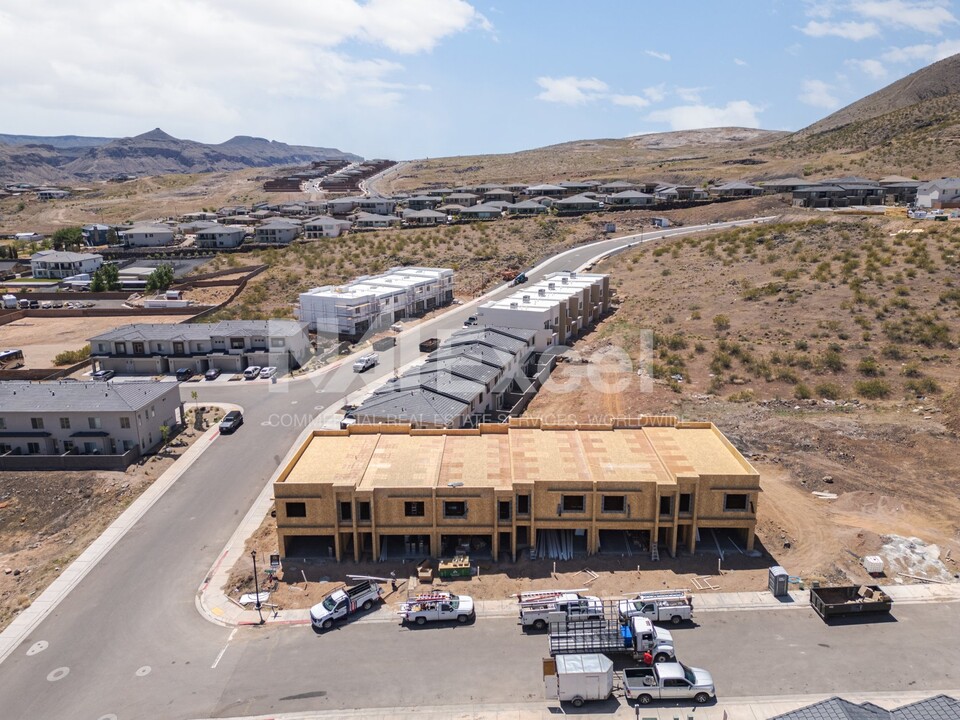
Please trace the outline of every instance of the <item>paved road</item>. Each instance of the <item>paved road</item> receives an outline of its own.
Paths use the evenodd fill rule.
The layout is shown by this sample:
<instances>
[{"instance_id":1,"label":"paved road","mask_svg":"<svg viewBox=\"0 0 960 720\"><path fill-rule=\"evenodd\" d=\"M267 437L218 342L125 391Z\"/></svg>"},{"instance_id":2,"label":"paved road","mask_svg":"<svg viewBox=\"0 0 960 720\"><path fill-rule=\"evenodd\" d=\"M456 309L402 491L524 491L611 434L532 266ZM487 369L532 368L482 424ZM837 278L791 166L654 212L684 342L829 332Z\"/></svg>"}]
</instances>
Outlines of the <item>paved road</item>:
<instances>
[{"instance_id":1,"label":"paved road","mask_svg":"<svg viewBox=\"0 0 960 720\"><path fill-rule=\"evenodd\" d=\"M234 435L215 438L209 449L13 654L0 667L0 716L7 720L99 718L113 714L119 718L196 717L216 714L239 702L265 708L278 697L314 691L314 673L326 678L326 669L344 676L367 664L381 662L380 640L371 640L368 648L345 646L338 652L318 654L319 642L300 630L242 631L215 670L211 667L232 632L203 621L194 608L194 592L241 518L307 421L321 409L340 405L346 395L358 392L365 381L384 375L417 356L415 341L383 354L381 366L361 377L347 367L320 377L287 383L190 384L182 390L187 401L195 388L203 401L228 400L244 406L246 425ZM405 658L429 654L439 679L452 668L445 634L425 630L420 651L401 643L388 655L400 668ZM547 263L530 275L533 281L546 272L576 267L602 252L636 240L631 238L606 240ZM457 328L472 310L466 305L423 325L424 335ZM335 689L342 702L364 702L362 693L347 701L342 690L352 687L343 676L339 688L319 688L326 693ZM321 698L312 696L284 702L300 708L315 707ZM404 686L427 692L432 672ZM486 650L492 668L502 659L503 644ZM532 670L525 667L512 681L528 686ZM462 630L477 640L482 625ZM37 641L46 644L41 652L26 654ZM648 232L644 240L661 235Z\"/></svg>"}]
</instances>

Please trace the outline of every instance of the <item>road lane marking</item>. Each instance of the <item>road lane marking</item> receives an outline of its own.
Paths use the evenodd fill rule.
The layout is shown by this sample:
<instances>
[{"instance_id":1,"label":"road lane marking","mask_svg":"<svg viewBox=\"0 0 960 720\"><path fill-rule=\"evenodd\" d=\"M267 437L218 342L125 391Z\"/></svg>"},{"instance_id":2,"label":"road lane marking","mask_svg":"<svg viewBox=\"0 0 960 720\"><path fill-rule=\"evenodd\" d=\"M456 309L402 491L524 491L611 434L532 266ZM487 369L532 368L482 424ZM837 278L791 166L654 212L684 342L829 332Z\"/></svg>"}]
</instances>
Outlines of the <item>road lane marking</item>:
<instances>
[{"instance_id":1,"label":"road lane marking","mask_svg":"<svg viewBox=\"0 0 960 720\"><path fill-rule=\"evenodd\" d=\"M70 671L69 667L60 667L50 672L47 676L47 680L51 682L55 682L62 679L68 675Z\"/></svg>"},{"instance_id":2,"label":"road lane marking","mask_svg":"<svg viewBox=\"0 0 960 720\"><path fill-rule=\"evenodd\" d=\"M47 641L37 641L26 651L26 655L31 656L39 653L43 651L48 648L49 644Z\"/></svg>"},{"instance_id":3,"label":"road lane marking","mask_svg":"<svg viewBox=\"0 0 960 720\"><path fill-rule=\"evenodd\" d=\"M118 720L118 719L117 715L113 714L106 714L97 719L100 720Z\"/></svg>"},{"instance_id":4,"label":"road lane marking","mask_svg":"<svg viewBox=\"0 0 960 720\"><path fill-rule=\"evenodd\" d=\"M151 666L142 666L136 671L135 675L138 677L144 677L151 672Z\"/></svg>"},{"instance_id":5,"label":"road lane marking","mask_svg":"<svg viewBox=\"0 0 960 720\"><path fill-rule=\"evenodd\" d=\"M215 660L211 666L211 669L216 669L220 661L224 655L230 643L234 637L237 631L237 628L234 628L231 632L225 645L219 653Z\"/></svg>"}]
</instances>

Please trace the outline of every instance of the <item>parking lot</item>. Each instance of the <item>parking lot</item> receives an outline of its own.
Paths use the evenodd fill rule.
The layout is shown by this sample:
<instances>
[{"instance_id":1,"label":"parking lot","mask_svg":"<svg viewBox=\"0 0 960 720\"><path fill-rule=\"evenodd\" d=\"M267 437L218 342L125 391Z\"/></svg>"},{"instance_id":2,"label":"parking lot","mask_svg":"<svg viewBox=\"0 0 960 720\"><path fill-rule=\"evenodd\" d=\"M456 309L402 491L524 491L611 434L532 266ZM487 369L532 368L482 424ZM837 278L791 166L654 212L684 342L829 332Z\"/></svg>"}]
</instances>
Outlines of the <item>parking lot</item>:
<instances>
[{"instance_id":1,"label":"parking lot","mask_svg":"<svg viewBox=\"0 0 960 720\"><path fill-rule=\"evenodd\" d=\"M3 342L4 349L17 348L24 352L24 369L54 368L54 357L65 350L76 350L86 345L89 338L128 322L157 323L173 323L182 321L186 316L148 316L134 318L112 317L57 318L25 317L2 326Z\"/></svg>"}]
</instances>

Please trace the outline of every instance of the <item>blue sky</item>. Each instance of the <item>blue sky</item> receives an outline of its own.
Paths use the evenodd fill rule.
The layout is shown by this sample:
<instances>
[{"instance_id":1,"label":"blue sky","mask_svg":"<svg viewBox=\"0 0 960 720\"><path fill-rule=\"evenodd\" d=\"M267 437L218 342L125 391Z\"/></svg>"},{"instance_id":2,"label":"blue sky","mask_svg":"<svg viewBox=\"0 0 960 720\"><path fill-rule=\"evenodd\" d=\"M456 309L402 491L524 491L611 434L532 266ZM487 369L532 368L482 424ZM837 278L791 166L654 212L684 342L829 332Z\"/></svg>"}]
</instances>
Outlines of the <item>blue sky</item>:
<instances>
[{"instance_id":1,"label":"blue sky","mask_svg":"<svg viewBox=\"0 0 960 720\"><path fill-rule=\"evenodd\" d=\"M846 2L620 2L415 0L158 0L146 3L123 0L34 0L0 7L0 44L17 62L0 80L6 110L0 132L27 134L135 135L158 126L176 136L217 143L239 134L261 136L290 143L330 146L364 155L399 159L516 151L565 141L704 127L742 126L795 131L927 64L960 51L960 9L955 1L853 0Z\"/></svg>"}]
</instances>

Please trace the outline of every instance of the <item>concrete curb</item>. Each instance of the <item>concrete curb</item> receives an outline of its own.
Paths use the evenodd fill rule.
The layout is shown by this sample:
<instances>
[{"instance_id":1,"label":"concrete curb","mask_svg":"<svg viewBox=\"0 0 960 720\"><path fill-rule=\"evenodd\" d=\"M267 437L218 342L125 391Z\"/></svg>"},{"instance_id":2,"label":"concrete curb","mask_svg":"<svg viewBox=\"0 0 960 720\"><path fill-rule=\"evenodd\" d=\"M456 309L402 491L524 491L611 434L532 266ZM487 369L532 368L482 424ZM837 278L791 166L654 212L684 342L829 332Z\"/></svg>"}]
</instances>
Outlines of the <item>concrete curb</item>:
<instances>
[{"instance_id":1,"label":"concrete curb","mask_svg":"<svg viewBox=\"0 0 960 720\"><path fill-rule=\"evenodd\" d=\"M563 707L556 700L521 702L506 704L482 704L325 710L225 718L221 720L326 720L333 718L348 720L446 720L450 718L477 720L544 720L566 714ZM589 704L573 713L579 718L591 719L610 718L642 718L646 720L677 720L682 717L704 720L768 720L773 717L832 697L837 694L824 694L722 698L717 703L704 706L678 705L665 702L639 709L629 703L615 687L613 695L620 703L615 709L608 705L591 713ZM838 693L845 699L855 703L871 702L887 709L899 707L942 693L954 697L960 697L960 689L943 689L930 691Z\"/></svg>"},{"instance_id":2,"label":"concrete curb","mask_svg":"<svg viewBox=\"0 0 960 720\"><path fill-rule=\"evenodd\" d=\"M160 476L143 491L138 498L91 543L41 594L0 633L0 664L12 653L107 554L165 493L192 465L219 434L218 426L209 429L179 458ZM205 402L206 407L217 407L225 410L242 409L239 405Z\"/></svg>"}]
</instances>

